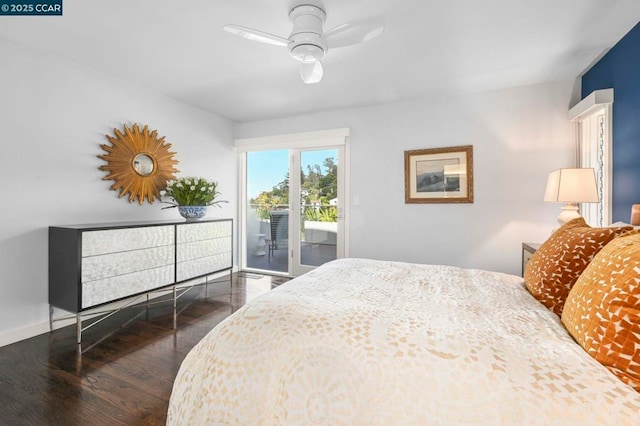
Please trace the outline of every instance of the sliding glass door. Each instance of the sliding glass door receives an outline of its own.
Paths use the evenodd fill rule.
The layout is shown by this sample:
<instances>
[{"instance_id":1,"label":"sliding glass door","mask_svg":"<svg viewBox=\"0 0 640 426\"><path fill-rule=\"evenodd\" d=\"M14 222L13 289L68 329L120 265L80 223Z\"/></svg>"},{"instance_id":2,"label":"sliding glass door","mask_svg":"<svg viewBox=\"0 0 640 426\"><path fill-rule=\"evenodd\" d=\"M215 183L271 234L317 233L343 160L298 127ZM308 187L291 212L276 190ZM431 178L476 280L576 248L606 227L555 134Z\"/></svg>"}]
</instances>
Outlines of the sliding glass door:
<instances>
[{"instance_id":1,"label":"sliding glass door","mask_svg":"<svg viewBox=\"0 0 640 426\"><path fill-rule=\"evenodd\" d=\"M289 233L288 228L289 218L289 150L278 150L250 152L246 153L246 173L245 184L246 188L245 221L245 252L244 258L246 268L281 273L289 274L289 260L288 249Z\"/></svg>"},{"instance_id":2,"label":"sliding glass door","mask_svg":"<svg viewBox=\"0 0 640 426\"><path fill-rule=\"evenodd\" d=\"M340 156L341 148L322 148L324 149L292 150L292 170L298 171L292 181L292 192L295 196L295 201L292 205L293 214L297 220L292 237L295 242L292 259L292 275L297 276L325 263L343 256L342 233L339 229L341 212L340 193L344 191L340 186L341 179Z\"/></svg>"},{"instance_id":3,"label":"sliding glass door","mask_svg":"<svg viewBox=\"0 0 640 426\"><path fill-rule=\"evenodd\" d=\"M344 146L313 149L298 149L259 151L250 151L244 154L244 184L243 233L244 238L242 264L244 269L298 276L324 263L344 256L344 217L342 203L344 188L344 169L342 162Z\"/></svg>"}]
</instances>

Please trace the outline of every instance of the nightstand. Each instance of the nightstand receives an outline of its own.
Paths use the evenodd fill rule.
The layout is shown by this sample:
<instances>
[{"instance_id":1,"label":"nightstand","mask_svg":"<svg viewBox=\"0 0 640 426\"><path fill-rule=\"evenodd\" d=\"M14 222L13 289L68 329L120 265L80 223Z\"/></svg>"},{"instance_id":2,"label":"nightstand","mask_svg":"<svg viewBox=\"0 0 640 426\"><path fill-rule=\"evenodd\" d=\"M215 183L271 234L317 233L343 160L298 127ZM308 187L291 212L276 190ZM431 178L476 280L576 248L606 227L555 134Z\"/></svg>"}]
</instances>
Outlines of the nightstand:
<instances>
[{"instance_id":1,"label":"nightstand","mask_svg":"<svg viewBox=\"0 0 640 426\"><path fill-rule=\"evenodd\" d=\"M523 243L522 246L522 276L524 276L525 269L528 262L532 256L540 246L542 244L536 243Z\"/></svg>"}]
</instances>

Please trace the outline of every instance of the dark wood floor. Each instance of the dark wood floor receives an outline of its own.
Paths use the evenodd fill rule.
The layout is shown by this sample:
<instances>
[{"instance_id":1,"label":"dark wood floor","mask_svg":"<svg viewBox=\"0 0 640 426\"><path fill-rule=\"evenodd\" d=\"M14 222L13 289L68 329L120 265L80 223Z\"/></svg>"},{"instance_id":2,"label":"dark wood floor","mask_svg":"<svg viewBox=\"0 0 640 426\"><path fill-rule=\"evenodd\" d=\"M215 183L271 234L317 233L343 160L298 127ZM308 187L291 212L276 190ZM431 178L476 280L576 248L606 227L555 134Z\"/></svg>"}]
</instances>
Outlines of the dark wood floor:
<instances>
[{"instance_id":1,"label":"dark wood floor","mask_svg":"<svg viewBox=\"0 0 640 426\"><path fill-rule=\"evenodd\" d=\"M286 281L286 278L234 273L231 289L228 276L208 285L195 287L179 299L177 325L174 331L171 302L154 305L147 310L144 306L126 309L83 333L82 353L78 351L75 341L75 326L66 327L53 332L0 348L0 424L17 425L160 425L165 423L167 407L175 376L184 357L213 327L251 299Z\"/></svg>"}]
</instances>

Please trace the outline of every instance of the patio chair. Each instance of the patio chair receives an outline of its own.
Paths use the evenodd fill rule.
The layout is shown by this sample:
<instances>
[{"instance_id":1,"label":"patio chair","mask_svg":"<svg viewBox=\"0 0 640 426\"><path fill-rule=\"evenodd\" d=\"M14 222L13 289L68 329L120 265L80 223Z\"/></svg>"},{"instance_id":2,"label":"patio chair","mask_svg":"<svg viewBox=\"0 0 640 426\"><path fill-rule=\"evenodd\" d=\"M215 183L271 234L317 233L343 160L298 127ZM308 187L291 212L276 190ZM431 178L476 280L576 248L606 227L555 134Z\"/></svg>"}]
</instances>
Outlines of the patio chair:
<instances>
[{"instance_id":1,"label":"patio chair","mask_svg":"<svg viewBox=\"0 0 640 426\"><path fill-rule=\"evenodd\" d=\"M288 210L277 210L270 213L270 225L271 237L268 250L268 260L270 261L271 257L274 253L275 250L284 249L288 248Z\"/></svg>"}]
</instances>

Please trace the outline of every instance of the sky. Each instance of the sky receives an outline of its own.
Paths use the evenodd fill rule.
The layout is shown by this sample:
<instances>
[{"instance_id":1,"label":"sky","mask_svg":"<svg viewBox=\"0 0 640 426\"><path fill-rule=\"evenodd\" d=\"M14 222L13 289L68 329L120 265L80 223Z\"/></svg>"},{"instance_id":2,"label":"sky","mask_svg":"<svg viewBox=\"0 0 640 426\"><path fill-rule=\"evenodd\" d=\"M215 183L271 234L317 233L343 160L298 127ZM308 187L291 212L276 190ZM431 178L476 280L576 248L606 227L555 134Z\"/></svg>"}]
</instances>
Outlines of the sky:
<instances>
[{"instance_id":1,"label":"sky","mask_svg":"<svg viewBox=\"0 0 640 426\"><path fill-rule=\"evenodd\" d=\"M260 151L247 153L247 195L249 199L254 198L262 192L272 190L273 187L284 180L289 167L289 150L275 150L271 151ZM310 165L317 164L321 166L324 160L329 157L337 158L337 151L334 149L321 149L323 150L305 151L302 152L301 164L304 170Z\"/></svg>"}]
</instances>

